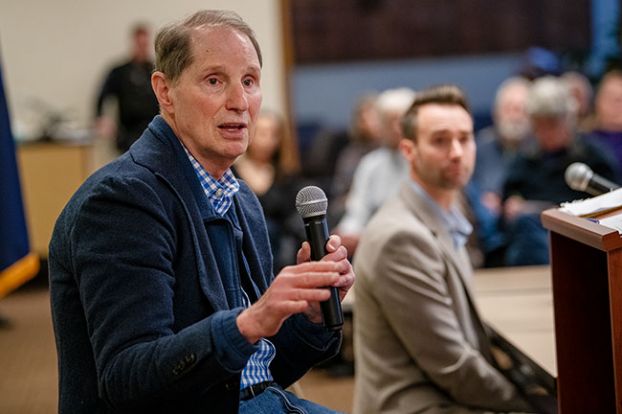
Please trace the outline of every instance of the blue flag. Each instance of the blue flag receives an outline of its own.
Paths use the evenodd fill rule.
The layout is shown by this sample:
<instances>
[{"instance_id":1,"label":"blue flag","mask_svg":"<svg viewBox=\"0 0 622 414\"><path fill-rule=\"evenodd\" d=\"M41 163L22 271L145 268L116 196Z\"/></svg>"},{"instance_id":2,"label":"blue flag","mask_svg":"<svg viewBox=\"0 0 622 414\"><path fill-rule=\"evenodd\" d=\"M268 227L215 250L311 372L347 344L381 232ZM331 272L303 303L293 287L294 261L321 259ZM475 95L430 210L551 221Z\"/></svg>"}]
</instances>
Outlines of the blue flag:
<instances>
[{"instance_id":1,"label":"blue flag","mask_svg":"<svg viewBox=\"0 0 622 414\"><path fill-rule=\"evenodd\" d=\"M37 256L30 252L28 237L15 152L15 146L10 125L10 121L1 68L0 65L0 298L1 298L32 277L37 273L39 266L39 260Z\"/></svg>"}]
</instances>

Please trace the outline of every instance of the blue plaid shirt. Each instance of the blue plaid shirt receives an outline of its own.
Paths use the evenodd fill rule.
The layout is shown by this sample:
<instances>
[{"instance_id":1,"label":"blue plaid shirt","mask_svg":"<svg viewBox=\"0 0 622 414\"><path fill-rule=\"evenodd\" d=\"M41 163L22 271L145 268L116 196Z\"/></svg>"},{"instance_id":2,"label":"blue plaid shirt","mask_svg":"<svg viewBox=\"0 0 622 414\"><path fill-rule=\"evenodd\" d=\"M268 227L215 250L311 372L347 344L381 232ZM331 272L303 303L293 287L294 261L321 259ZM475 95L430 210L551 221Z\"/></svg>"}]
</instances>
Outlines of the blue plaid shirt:
<instances>
[{"instance_id":1,"label":"blue plaid shirt","mask_svg":"<svg viewBox=\"0 0 622 414\"><path fill-rule=\"evenodd\" d=\"M238 182L230 169L226 171L222 178L219 180L214 179L182 144L185 151L198 177L205 194L212 206L219 215L224 216L227 212L233 203L233 197L240 187ZM241 375L241 379L240 390L255 384L273 380L269 367L276 353L274 345L268 340L262 338L259 342L259 348L249 359ZM250 306L250 301L246 293L241 287L244 306L247 308Z\"/></svg>"}]
</instances>

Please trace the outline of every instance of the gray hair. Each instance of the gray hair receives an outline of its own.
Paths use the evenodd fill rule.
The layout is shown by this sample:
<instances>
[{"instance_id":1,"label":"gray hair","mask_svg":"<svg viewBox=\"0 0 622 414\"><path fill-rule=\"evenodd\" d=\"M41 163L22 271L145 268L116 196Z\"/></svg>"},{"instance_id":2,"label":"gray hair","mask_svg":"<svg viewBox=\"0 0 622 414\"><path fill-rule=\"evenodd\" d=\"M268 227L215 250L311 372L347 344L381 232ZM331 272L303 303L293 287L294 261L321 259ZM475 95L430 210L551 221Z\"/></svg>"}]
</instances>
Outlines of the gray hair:
<instances>
[{"instance_id":1,"label":"gray hair","mask_svg":"<svg viewBox=\"0 0 622 414\"><path fill-rule=\"evenodd\" d=\"M262 54L253 30L242 19L239 15L232 11L212 10L201 10L181 21L175 22L162 28L158 33L155 40L155 51L156 55L155 70L162 72L171 81L177 80L185 68L192 64L193 58L190 39L192 30L203 26L208 27L216 27L221 26L230 28L247 36L251 42L258 56L260 67L262 63Z\"/></svg>"},{"instance_id":2,"label":"gray hair","mask_svg":"<svg viewBox=\"0 0 622 414\"><path fill-rule=\"evenodd\" d=\"M500 106L503 101L503 99L506 95L507 91L513 88L524 88L525 91L528 91L531 85L531 81L525 78L518 76L514 76L504 80L498 87L496 91L494 102L494 109L497 110Z\"/></svg>"},{"instance_id":3,"label":"gray hair","mask_svg":"<svg viewBox=\"0 0 622 414\"><path fill-rule=\"evenodd\" d=\"M383 115L389 112L400 112L405 113L412 103L415 97L415 93L411 88L401 87L403 88L389 89L384 91L376 98L376 107L382 117Z\"/></svg>"},{"instance_id":4,"label":"gray hair","mask_svg":"<svg viewBox=\"0 0 622 414\"><path fill-rule=\"evenodd\" d=\"M527 113L531 116L542 117L564 117L575 114L576 108L576 103L569 90L566 83L560 79L552 76L545 76L534 81L532 86L529 91L526 104Z\"/></svg>"}]
</instances>

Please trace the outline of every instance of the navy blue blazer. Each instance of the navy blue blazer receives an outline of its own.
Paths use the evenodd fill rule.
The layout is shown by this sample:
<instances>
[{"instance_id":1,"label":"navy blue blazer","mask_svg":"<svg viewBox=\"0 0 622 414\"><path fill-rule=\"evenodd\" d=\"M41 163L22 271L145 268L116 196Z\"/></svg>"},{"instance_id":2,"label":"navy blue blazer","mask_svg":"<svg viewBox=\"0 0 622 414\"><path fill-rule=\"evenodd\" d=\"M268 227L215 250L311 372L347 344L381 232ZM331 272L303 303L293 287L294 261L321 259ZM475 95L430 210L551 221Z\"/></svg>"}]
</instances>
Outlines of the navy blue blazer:
<instances>
[{"instance_id":1,"label":"navy blue blazer","mask_svg":"<svg viewBox=\"0 0 622 414\"><path fill-rule=\"evenodd\" d=\"M238 413L240 374L250 356L258 348L242 338L234 320L243 308L238 307L240 283L239 262L226 253L235 251L234 225L214 212L179 141L165 121L158 115L128 152L90 176L68 203L57 221L50 245L49 261L52 313L59 363L59 413ZM340 336L308 321L303 315L296 315L288 319L272 341L278 351L270 369L276 381L285 387L301 377L312 365L335 354L340 344ZM263 213L257 199L242 181L233 203L243 237L243 249L254 283L262 293L272 280L272 261Z\"/></svg>"}]
</instances>

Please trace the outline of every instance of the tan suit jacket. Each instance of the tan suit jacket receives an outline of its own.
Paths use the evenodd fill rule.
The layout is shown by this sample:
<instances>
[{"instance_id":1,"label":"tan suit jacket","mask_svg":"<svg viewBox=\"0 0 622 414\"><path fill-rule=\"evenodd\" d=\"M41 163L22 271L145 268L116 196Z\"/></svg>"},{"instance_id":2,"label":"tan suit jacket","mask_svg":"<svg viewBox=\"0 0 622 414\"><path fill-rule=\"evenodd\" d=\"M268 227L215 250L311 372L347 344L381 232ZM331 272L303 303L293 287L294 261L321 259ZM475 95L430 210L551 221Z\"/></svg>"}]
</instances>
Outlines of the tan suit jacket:
<instances>
[{"instance_id":1,"label":"tan suit jacket","mask_svg":"<svg viewBox=\"0 0 622 414\"><path fill-rule=\"evenodd\" d=\"M411 183L404 183L398 196L386 203L369 223L357 250L354 263L357 280L355 285L354 336L356 371L354 413L435 413L434 407L468 407L492 411L528 411L528 407L517 394L515 387L492 365L483 326L471 299L470 284L472 269L465 250L454 248L452 238L434 208L416 192Z\"/></svg>"}]
</instances>

